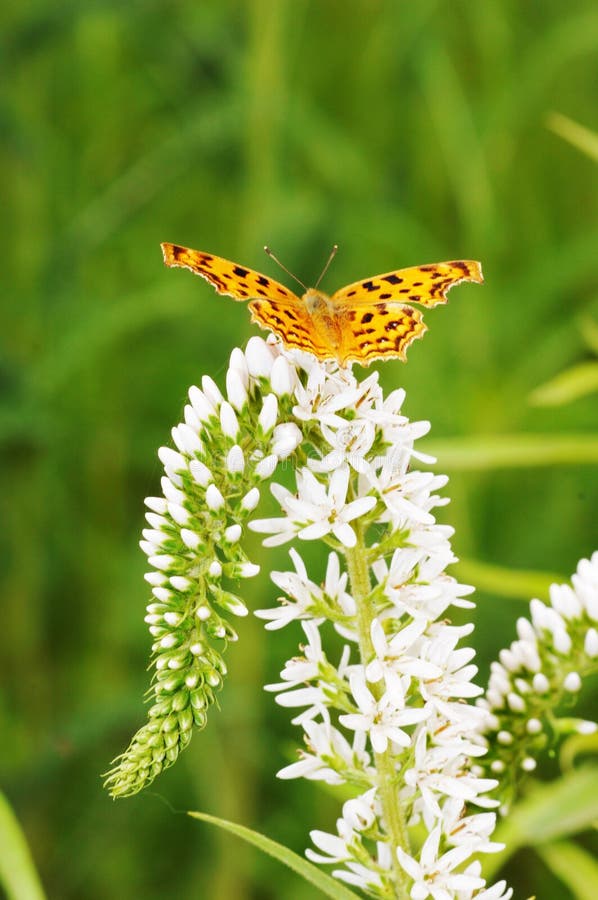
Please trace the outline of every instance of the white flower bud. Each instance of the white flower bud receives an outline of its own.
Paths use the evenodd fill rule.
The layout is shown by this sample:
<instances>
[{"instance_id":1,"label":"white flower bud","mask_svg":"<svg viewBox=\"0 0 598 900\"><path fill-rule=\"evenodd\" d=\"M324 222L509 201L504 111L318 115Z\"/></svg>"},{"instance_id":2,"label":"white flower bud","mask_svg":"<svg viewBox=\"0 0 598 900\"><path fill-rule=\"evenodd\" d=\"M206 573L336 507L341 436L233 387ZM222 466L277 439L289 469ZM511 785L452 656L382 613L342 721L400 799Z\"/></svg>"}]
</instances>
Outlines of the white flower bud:
<instances>
[{"instance_id":1,"label":"white flower bud","mask_svg":"<svg viewBox=\"0 0 598 900\"><path fill-rule=\"evenodd\" d=\"M263 479L270 478L274 472L278 464L278 459L276 455L272 454L263 459L256 465L255 470L257 476Z\"/></svg>"},{"instance_id":2,"label":"white flower bud","mask_svg":"<svg viewBox=\"0 0 598 900\"><path fill-rule=\"evenodd\" d=\"M232 407L228 401L223 401L220 408L220 421L222 430L224 434L233 439L236 439L239 429L239 425L237 417Z\"/></svg>"},{"instance_id":3,"label":"white flower bud","mask_svg":"<svg viewBox=\"0 0 598 900\"><path fill-rule=\"evenodd\" d=\"M170 649L177 644L177 639L175 635L170 634L164 636L160 641L160 647L163 649Z\"/></svg>"},{"instance_id":4,"label":"white flower bud","mask_svg":"<svg viewBox=\"0 0 598 900\"><path fill-rule=\"evenodd\" d=\"M166 554L157 554L149 557L148 562L157 569L161 570L165 570L172 566L175 561L174 557L170 555Z\"/></svg>"},{"instance_id":5,"label":"white flower bud","mask_svg":"<svg viewBox=\"0 0 598 900\"><path fill-rule=\"evenodd\" d=\"M568 655L572 646L572 640L565 628L558 628L553 631L553 643L556 651L564 655Z\"/></svg>"},{"instance_id":6,"label":"white flower bud","mask_svg":"<svg viewBox=\"0 0 598 900\"><path fill-rule=\"evenodd\" d=\"M223 506L225 501L223 496L215 484L211 483L206 490L206 503L209 508L213 510L218 510Z\"/></svg>"},{"instance_id":7,"label":"white flower bud","mask_svg":"<svg viewBox=\"0 0 598 900\"><path fill-rule=\"evenodd\" d=\"M530 772L534 771L537 765L536 760L528 756L523 759L521 763L521 768L526 772Z\"/></svg>"},{"instance_id":8,"label":"white flower bud","mask_svg":"<svg viewBox=\"0 0 598 900\"><path fill-rule=\"evenodd\" d=\"M226 378L227 394L228 400L233 407L239 411L243 408L247 401L247 390L240 374L235 368L230 368L227 372Z\"/></svg>"},{"instance_id":9,"label":"white flower bud","mask_svg":"<svg viewBox=\"0 0 598 900\"><path fill-rule=\"evenodd\" d=\"M500 730L497 735L497 740L500 744L505 745L509 745L513 743L513 735L509 732L505 730Z\"/></svg>"},{"instance_id":10,"label":"white flower bud","mask_svg":"<svg viewBox=\"0 0 598 900\"><path fill-rule=\"evenodd\" d=\"M199 417L191 405L186 404L184 408L184 422L197 434L202 430L202 423Z\"/></svg>"},{"instance_id":11,"label":"white flower bud","mask_svg":"<svg viewBox=\"0 0 598 900\"><path fill-rule=\"evenodd\" d=\"M183 592L187 591L191 586L192 582L187 578L183 576L172 576L170 579L170 583L174 589L178 591Z\"/></svg>"},{"instance_id":12,"label":"white flower bud","mask_svg":"<svg viewBox=\"0 0 598 900\"><path fill-rule=\"evenodd\" d=\"M249 562L244 562L239 565L235 567L235 573L236 577L244 578L248 578L253 577L258 574L260 570L260 566L256 564Z\"/></svg>"},{"instance_id":13,"label":"white flower bud","mask_svg":"<svg viewBox=\"0 0 598 900\"><path fill-rule=\"evenodd\" d=\"M155 586L152 591L153 596L158 600L162 602L167 602L173 597L172 592L168 589L161 586Z\"/></svg>"},{"instance_id":14,"label":"white flower bud","mask_svg":"<svg viewBox=\"0 0 598 900\"><path fill-rule=\"evenodd\" d=\"M177 627L180 623L182 619L181 614L172 611L164 613L164 620L169 626L173 627Z\"/></svg>"},{"instance_id":15,"label":"white flower bud","mask_svg":"<svg viewBox=\"0 0 598 900\"><path fill-rule=\"evenodd\" d=\"M198 607L196 613L197 617L202 621L206 621L211 615L211 609L206 605Z\"/></svg>"},{"instance_id":16,"label":"white flower bud","mask_svg":"<svg viewBox=\"0 0 598 900\"><path fill-rule=\"evenodd\" d=\"M525 709L525 703L521 696L514 692L510 692L507 697L507 702L510 709L514 712L523 712Z\"/></svg>"},{"instance_id":17,"label":"white flower bud","mask_svg":"<svg viewBox=\"0 0 598 900\"><path fill-rule=\"evenodd\" d=\"M272 368L274 360L272 352L266 343L261 337L253 336L248 341L245 354L248 370L251 375L256 378L262 377L269 378Z\"/></svg>"},{"instance_id":18,"label":"white flower bud","mask_svg":"<svg viewBox=\"0 0 598 900\"><path fill-rule=\"evenodd\" d=\"M598 730L598 726L595 722L587 720L583 720L578 723L577 730L578 733L586 735L593 734Z\"/></svg>"},{"instance_id":19,"label":"white flower bud","mask_svg":"<svg viewBox=\"0 0 598 900\"><path fill-rule=\"evenodd\" d=\"M202 442L198 435L189 425L182 423L172 429L171 434L176 445L181 452L191 456L204 453L204 447Z\"/></svg>"},{"instance_id":20,"label":"white flower bud","mask_svg":"<svg viewBox=\"0 0 598 900\"><path fill-rule=\"evenodd\" d=\"M150 541L144 540L139 541L139 545L144 554L149 557L156 553L159 548L156 544Z\"/></svg>"},{"instance_id":21,"label":"white flower bud","mask_svg":"<svg viewBox=\"0 0 598 900\"><path fill-rule=\"evenodd\" d=\"M227 455L226 464L228 471L233 474L243 472L245 465L245 461L243 451L239 445L235 444L230 450Z\"/></svg>"},{"instance_id":22,"label":"white flower bud","mask_svg":"<svg viewBox=\"0 0 598 900\"><path fill-rule=\"evenodd\" d=\"M179 504L175 503L168 503L168 511L175 522L180 525L184 525L190 520L190 514L186 508Z\"/></svg>"},{"instance_id":23,"label":"white flower bud","mask_svg":"<svg viewBox=\"0 0 598 900\"><path fill-rule=\"evenodd\" d=\"M215 408L202 391L197 386L191 386L188 393L190 402L194 411L202 422L206 422L211 418L217 415Z\"/></svg>"},{"instance_id":24,"label":"white flower bud","mask_svg":"<svg viewBox=\"0 0 598 900\"><path fill-rule=\"evenodd\" d=\"M222 403L223 397L218 387L214 381L210 376L206 375L202 377L202 388L206 397L215 409Z\"/></svg>"},{"instance_id":25,"label":"white flower bud","mask_svg":"<svg viewBox=\"0 0 598 900\"><path fill-rule=\"evenodd\" d=\"M194 481L202 487L206 487L213 479L212 473L208 467L198 460L190 460L189 469Z\"/></svg>"},{"instance_id":26,"label":"white flower bud","mask_svg":"<svg viewBox=\"0 0 598 900\"><path fill-rule=\"evenodd\" d=\"M257 487L254 487L247 492L243 498L241 502L242 507L246 510L251 511L256 507L259 502L260 498L260 493Z\"/></svg>"},{"instance_id":27,"label":"white flower bud","mask_svg":"<svg viewBox=\"0 0 598 900\"><path fill-rule=\"evenodd\" d=\"M218 560L214 560L209 567L209 572L210 576L215 577L220 577L222 573L222 565Z\"/></svg>"},{"instance_id":28,"label":"white flower bud","mask_svg":"<svg viewBox=\"0 0 598 900\"><path fill-rule=\"evenodd\" d=\"M161 477L161 484L162 490L167 501L182 504L186 501L186 495L173 484L171 479L165 476ZM178 480L182 483L180 477Z\"/></svg>"},{"instance_id":29,"label":"white flower bud","mask_svg":"<svg viewBox=\"0 0 598 900\"><path fill-rule=\"evenodd\" d=\"M534 676L532 681L533 687L536 692L540 694L544 694L548 692L550 688L550 684L548 678L541 672L537 672Z\"/></svg>"},{"instance_id":30,"label":"white flower bud","mask_svg":"<svg viewBox=\"0 0 598 900\"><path fill-rule=\"evenodd\" d=\"M490 768L493 773L498 774L503 773L505 769L505 763L501 760L497 759L492 762Z\"/></svg>"},{"instance_id":31,"label":"white flower bud","mask_svg":"<svg viewBox=\"0 0 598 900\"><path fill-rule=\"evenodd\" d=\"M584 649L586 654L591 658L598 656L598 633L596 629L592 627L587 631L584 642Z\"/></svg>"},{"instance_id":32,"label":"white flower bud","mask_svg":"<svg viewBox=\"0 0 598 900\"><path fill-rule=\"evenodd\" d=\"M145 516L146 520L151 526L154 530L160 531L163 527L168 525L169 523L168 519L164 516L155 513L149 512Z\"/></svg>"},{"instance_id":33,"label":"white flower bud","mask_svg":"<svg viewBox=\"0 0 598 900\"><path fill-rule=\"evenodd\" d=\"M187 470L187 462L181 454L171 448L163 446L159 448L158 455L167 473L170 477L174 474L178 475L178 473Z\"/></svg>"},{"instance_id":34,"label":"white flower bud","mask_svg":"<svg viewBox=\"0 0 598 900\"><path fill-rule=\"evenodd\" d=\"M154 512L158 514L163 515L167 510L166 500L161 497L147 497L144 502L146 506Z\"/></svg>"},{"instance_id":35,"label":"white flower bud","mask_svg":"<svg viewBox=\"0 0 598 900\"><path fill-rule=\"evenodd\" d=\"M150 585L155 586L159 586L165 583L169 579L161 572L151 571L144 574L144 578Z\"/></svg>"},{"instance_id":36,"label":"white flower bud","mask_svg":"<svg viewBox=\"0 0 598 900\"><path fill-rule=\"evenodd\" d=\"M563 682L563 686L565 690L571 693L576 693L581 689L582 683L580 676L577 672L570 672L566 677Z\"/></svg>"},{"instance_id":37,"label":"white flower bud","mask_svg":"<svg viewBox=\"0 0 598 900\"><path fill-rule=\"evenodd\" d=\"M284 395L290 395L293 391L295 380L291 367L287 359L283 356L279 356L274 360L270 378L273 392L280 397Z\"/></svg>"},{"instance_id":38,"label":"white flower bud","mask_svg":"<svg viewBox=\"0 0 598 900\"><path fill-rule=\"evenodd\" d=\"M540 733L542 729L542 724L540 720L536 718L530 718L526 724L526 729L528 733L534 735Z\"/></svg>"},{"instance_id":39,"label":"white flower bud","mask_svg":"<svg viewBox=\"0 0 598 900\"><path fill-rule=\"evenodd\" d=\"M199 535L191 530L186 528L182 528L180 534L181 538L186 546L190 549L194 550L200 545L201 539Z\"/></svg>"},{"instance_id":40,"label":"white flower bud","mask_svg":"<svg viewBox=\"0 0 598 900\"><path fill-rule=\"evenodd\" d=\"M236 347L232 350L229 362L229 369L233 369L237 371L245 387L247 388L249 381L249 374L245 355L239 347Z\"/></svg>"},{"instance_id":41,"label":"white flower bud","mask_svg":"<svg viewBox=\"0 0 598 900\"><path fill-rule=\"evenodd\" d=\"M142 535L146 542L150 542L157 547L158 547L162 544L168 539L168 535L164 532L160 530L154 529L142 529Z\"/></svg>"},{"instance_id":42,"label":"white flower bud","mask_svg":"<svg viewBox=\"0 0 598 900\"><path fill-rule=\"evenodd\" d=\"M262 408L259 415L258 421L264 433L267 434L275 427L278 414L278 401L275 394L269 394L264 399Z\"/></svg>"},{"instance_id":43,"label":"white flower bud","mask_svg":"<svg viewBox=\"0 0 598 900\"><path fill-rule=\"evenodd\" d=\"M242 535L242 529L241 525L237 524L233 524L225 529L224 535L226 541L230 543L234 543L238 542Z\"/></svg>"},{"instance_id":44,"label":"white flower bud","mask_svg":"<svg viewBox=\"0 0 598 900\"><path fill-rule=\"evenodd\" d=\"M302 433L296 424L292 423L285 423L275 426L272 437L272 453L276 455L279 459L283 459L289 456L299 445L302 440Z\"/></svg>"}]
</instances>

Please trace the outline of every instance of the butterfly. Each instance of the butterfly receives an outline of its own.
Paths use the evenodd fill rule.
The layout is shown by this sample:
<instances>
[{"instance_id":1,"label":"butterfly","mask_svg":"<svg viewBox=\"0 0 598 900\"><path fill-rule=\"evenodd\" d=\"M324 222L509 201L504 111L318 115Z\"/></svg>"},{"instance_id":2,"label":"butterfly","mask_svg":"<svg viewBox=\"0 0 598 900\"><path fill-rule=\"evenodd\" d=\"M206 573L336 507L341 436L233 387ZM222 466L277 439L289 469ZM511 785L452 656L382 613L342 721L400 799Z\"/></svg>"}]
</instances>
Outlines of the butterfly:
<instances>
[{"instance_id":1,"label":"butterfly","mask_svg":"<svg viewBox=\"0 0 598 900\"><path fill-rule=\"evenodd\" d=\"M321 360L334 359L343 367L353 360L366 366L376 359L398 358L405 360L407 347L427 330L420 311L410 304L415 303L426 308L446 303L448 289L463 281L484 282L480 262L468 260L449 261L396 270L348 285L329 296L316 288L308 288L301 297L270 277L215 255L170 243L161 243L166 266L187 268L211 283L219 293L239 301L248 300L253 322L279 336L285 346L309 352ZM324 271L334 255L335 247Z\"/></svg>"}]
</instances>

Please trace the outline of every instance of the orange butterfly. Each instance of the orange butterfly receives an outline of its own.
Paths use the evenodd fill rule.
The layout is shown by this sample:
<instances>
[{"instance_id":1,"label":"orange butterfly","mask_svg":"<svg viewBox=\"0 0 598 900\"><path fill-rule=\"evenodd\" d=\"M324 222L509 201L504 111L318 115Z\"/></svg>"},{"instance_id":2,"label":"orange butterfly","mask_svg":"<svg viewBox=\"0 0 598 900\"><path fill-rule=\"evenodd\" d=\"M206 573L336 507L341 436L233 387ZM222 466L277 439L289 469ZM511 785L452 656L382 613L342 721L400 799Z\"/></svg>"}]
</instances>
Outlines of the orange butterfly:
<instances>
[{"instance_id":1,"label":"orange butterfly","mask_svg":"<svg viewBox=\"0 0 598 900\"><path fill-rule=\"evenodd\" d=\"M220 294L231 296L236 300L248 300L253 321L278 335L286 346L310 352L321 360L335 358L342 367L352 359L366 366L374 359L397 357L405 361L407 347L427 330L420 311L411 307L410 302L429 308L446 302L448 289L462 281L484 282L480 262L468 260L452 261L401 269L348 285L329 296L315 288L310 288L300 297L270 277L217 256L169 243L161 243L165 265L184 267L208 280Z\"/></svg>"}]
</instances>

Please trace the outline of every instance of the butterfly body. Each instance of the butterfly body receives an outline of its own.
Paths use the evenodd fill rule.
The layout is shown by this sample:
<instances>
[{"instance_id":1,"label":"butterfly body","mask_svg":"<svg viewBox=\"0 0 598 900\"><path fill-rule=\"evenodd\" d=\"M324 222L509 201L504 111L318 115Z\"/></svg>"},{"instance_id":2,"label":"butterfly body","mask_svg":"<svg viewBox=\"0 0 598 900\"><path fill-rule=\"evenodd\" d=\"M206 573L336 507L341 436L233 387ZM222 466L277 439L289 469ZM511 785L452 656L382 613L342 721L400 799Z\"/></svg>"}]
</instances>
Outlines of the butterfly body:
<instances>
[{"instance_id":1,"label":"butterfly body","mask_svg":"<svg viewBox=\"0 0 598 900\"><path fill-rule=\"evenodd\" d=\"M469 260L459 260L397 270L346 286L330 296L312 287L300 297L270 277L217 256L168 243L162 243L165 265L185 267L209 281L219 293L231 296L236 300L248 300L253 322L277 334L286 346L310 352L320 359L334 359L344 367L351 359L365 365L378 358L405 358L407 346L426 331L421 312L410 304L432 307L446 302L448 289L462 281L483 282L480 263Z\"/></svg>"}]
</instances>

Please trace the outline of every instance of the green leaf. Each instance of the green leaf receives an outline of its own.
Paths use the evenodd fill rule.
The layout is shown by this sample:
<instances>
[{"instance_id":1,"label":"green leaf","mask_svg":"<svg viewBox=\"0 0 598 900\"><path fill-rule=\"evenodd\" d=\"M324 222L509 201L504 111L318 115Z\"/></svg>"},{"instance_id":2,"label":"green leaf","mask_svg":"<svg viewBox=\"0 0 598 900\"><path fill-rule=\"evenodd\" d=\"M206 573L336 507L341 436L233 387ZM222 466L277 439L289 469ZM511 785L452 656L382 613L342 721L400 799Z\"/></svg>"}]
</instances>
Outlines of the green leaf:
<instances>
[{"instance_id":1,"label":"green leaf","mask_svg":"<svg viewBox=\"0 0 598 900\"><path fill-rule=\"evenodd\" d=\"M456 574L459 580L473 584L477 589L503 597L521 599L529 603L531 597L547 597L551 583L565 583L568 579L560 574L527 570L516 570L488 564L478 560L462 558L455 566Z\"/></svg>"},{"instance_id":2,"label":"green leaf","mask_svg":"<svg viewBox=\"0 0 598 900\"><path fill-rule=\"evenodd\" d=\"M548 381L534 389L529 396L529 404L536 406L562 406L598 390L598 361L588 361L574 366L560 373Z\"/></svg>"},{"instance_id":3,"label":"green leaf","mask_svg":"<svg viewBox=\"0 0 598 900\"><path fill-rule=\"evenodd\" d=\"M303 858L286 847L267 837L246 827L204 813L194 812L188 812L189 816L215 825L241 838L279 861L294 871L319 890L326 896L338 900L359 900L358 896L340 883Z\"/></svg>"},{"instance_id":4,"label":"green leaf","mask_svg":"<svg viewBox=\"0 0 598 900\"><path fill-rule=\"evenodd\" d=\"M443 469L457 471L491 470L501 468L533 467L563 465L592 464L598 463L598 437L590 434L558 434L524 434L481 436L470 438L452 438L426 443L422 448L425 452L434 455Z\"/></svg>"},{"instance_id":5,"label":"green leaf","mask_svg":"<svg viewBox=\"0 0 598 900\"><path fill-rule=\"evenodd\" d=\"M30 852L26 839L17 819L4 795L0 793L0 884L4 889L9 900L45 900L45 895Z\"/></svg>"},{"instance_id":6,"label":"green leaf","mask_svg":"<svg viewBox=\"0 0 598 900\"><path fill-rule=\"evenodd\" d=\"M582 337L588 348L598 355L598 322L594 321L590 316L584 316L579 321L579 326Z\"/></svg>"},{"instance_id":7,"label":"green leaf","mask_svg":"<svg viewBox=\"0 0 598 900\"><path fill-rule=\"evenodd\" d=\"M554 842L538 849L538 853L546 865L570 890L577 900L594 900L598 895L598 862L584 849L570 842Z\"/></svg>"},{"instance_id":8,"label":"green leaf","mask_svg":"<svg viewBox=\"0 0 598 900\"><path fill-rule=\"evenodd\" d=\"M484 870L486 877L492 877L513 853L523 846L539 846L576 833L592 826L598 818L598 767L585 766L564 775L556 781L548 783L537 783L527 796L502 819L493 835L493 840L504 843L505 847L502 851L487 858Z\"/></svg>"},{"instance_id":9,"label":"green leaf","mask_svg":"<svg viewBox=\"0 0 598 900\"><path fill-rule=\"evenodd\" d=\"M547 118L547 124L548 128L589 157L598 163L598 134L592 130L588 129L571 119L561 114L553 112Z\"/></svg>"}]
</instances>

